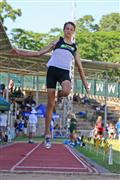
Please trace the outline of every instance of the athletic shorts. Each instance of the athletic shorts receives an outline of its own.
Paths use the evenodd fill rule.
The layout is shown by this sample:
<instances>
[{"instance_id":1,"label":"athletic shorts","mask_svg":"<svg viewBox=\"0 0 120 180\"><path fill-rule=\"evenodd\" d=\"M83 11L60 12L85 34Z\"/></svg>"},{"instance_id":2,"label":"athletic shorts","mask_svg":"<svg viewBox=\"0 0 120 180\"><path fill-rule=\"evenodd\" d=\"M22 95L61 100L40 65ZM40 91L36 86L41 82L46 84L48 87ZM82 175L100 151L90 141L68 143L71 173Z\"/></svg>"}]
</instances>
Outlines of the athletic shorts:
<instances>
[{"instance_id":1,"label":"athletic shorts","mask_svg":"<svg viewBox=\"0 0 120 180\"><path fill-rule=\"evenodd\" d=\"M31 133L36 133L36 124L29 124L28 127L28 132Z\"/></svg>"},{"instance_id":2,"label":"athletic shorts","mask_svg":"<svg viewBox=\"0 0 120 180\"><path fill-rule=\"evenodd\" d=\"M64 81L66 80L71 81L69 73L69 70L66 70L59 68L51 66L48 68L47 75L46 84L47 88L51 88L56 89L56 85L58 81L60 84Z\"/></svg>"}]
</instances>

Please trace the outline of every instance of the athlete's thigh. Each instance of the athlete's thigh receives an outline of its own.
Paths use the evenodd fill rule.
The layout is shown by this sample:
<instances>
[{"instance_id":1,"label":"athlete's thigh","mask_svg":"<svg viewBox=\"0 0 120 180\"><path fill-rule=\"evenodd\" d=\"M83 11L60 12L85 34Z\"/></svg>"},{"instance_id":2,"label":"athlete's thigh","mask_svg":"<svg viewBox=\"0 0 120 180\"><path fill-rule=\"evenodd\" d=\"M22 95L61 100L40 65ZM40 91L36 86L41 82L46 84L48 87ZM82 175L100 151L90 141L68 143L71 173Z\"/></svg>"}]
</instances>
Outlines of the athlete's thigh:
<instances>
[{"instance_id":1,"label":"athlete's thigh","mask_svg":"<svg viewBox=\"0 0 120 180\"><path fill-rule=\"evenodd\" d=\"M55 98L55 89L53 88L48 88L47 91L48 102L51 101L49 102L54 102Z\"/></svg>"},{"instance_id":2,"label":"athlete's thigh","mask_svg":"<svg viewBox=\"0 0 120 180\"><path fill-rule=\"evenodd\" d=\"M47 72L46 83L47 89L55 89L56 87L57 81L56 74L53 67L49 67Z\"/></svg>"}]
</instances>

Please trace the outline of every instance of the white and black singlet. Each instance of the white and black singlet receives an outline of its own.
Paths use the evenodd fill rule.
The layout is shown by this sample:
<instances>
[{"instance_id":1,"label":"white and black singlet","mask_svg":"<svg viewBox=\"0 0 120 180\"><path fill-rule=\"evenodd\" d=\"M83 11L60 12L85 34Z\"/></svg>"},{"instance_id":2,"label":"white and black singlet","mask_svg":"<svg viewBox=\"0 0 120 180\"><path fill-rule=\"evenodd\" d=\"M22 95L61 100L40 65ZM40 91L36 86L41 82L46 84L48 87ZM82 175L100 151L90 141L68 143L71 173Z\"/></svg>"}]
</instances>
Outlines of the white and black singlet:
<instances>
[{"instance_id":1,"label":"white and black singlet","mask_svg":"<svg viewBox=\"0 0 120 180\"><path fill-rule=\"evenodd\" d=\"M59 82L61 84L64 80L68 80L70 81L69 73L72 62L73 59L76 51L77 50L76 45L75 43L70 44L66 43L62 37L61 36L59 40L56 44L53 52L52 55L47 64L48 69L47 76L47 88L56 88L56 83Z\"/></svg>"}]
</instances>

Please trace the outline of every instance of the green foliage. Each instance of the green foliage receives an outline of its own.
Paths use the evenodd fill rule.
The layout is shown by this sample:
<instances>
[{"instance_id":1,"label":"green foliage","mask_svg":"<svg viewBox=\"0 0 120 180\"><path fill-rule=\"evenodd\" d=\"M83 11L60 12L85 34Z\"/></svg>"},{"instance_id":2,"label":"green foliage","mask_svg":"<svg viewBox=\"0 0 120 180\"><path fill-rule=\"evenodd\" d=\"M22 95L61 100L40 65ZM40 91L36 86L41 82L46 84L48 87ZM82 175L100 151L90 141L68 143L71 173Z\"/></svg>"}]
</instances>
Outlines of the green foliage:
<instances>
[{"instance_id":1,"label":"green foliage","mask_svg":"<svg viewBox=\"0 0 120 180\"><path fill-rule=\"evenodd\" d=\"M63 31L58 28L51 29L49 33L48 34L42 33L37 33L30 31L25 30L17 28L18 29L13 29L12 38L12 40L11 40L13 44L19 48L33 50L39 50L45 46L47 45L54 40L59 38L59 36L63 33L61 32Z\"/></svg>"},{"instance_id":2,"label":"green foliage","mask_svg":"<svg viewBox=\"0 0 120 180\"><path fill-rule=\"evenodd\" d=\"M105 31L120 31L120 14L118 13L110 13L112 14L108 14L103 16L102 17L100 21L100 30Z\"/></svg>"},{"instance_id":3,"label":"green foliage","mask_svg":"<svg viewBox=\"0 0 120 180\"><path fill-rule=\"evenodd\" d=\"M82 59L89 59L95 61L102 61L116 63L120 63L120 32L111 31L111 32L100 31L94 32L82 31L84 32L78 32L76 35L76 42L78 46L78 50L80 54ZM116 79L115 75L116 76L120 77L120 70L116 70L114 73L111 69L108 73L112 81L114 78Z\"/></svg>"},{"instance_id":4,"label":"green foliage","mask_svg":"<svg viewBox=\"0 0 120 180\"><path fill-rule=\"evenodd\" d=\"M88 59L100 61L115 62L119 62L120 52L119 54L120 40L120 32L109 32L99 31L97 32L93 32L95 33L89 32L80 32L76 34L76 41L78 45L78 49L80 53L82 58L84 59Z\"/></svg>"},{"instance_id":5,"label":"green foliage","mask_svg":"<svg viewBox=\"0 0 120 180\"><path fill-rule=\"evenodd\" d=\"M17 16L21 16L22 14L20 9L14 9L8 4L6 0L4 0L0 2L0 20L3 24L6 18L10 18L11 20L15 21L15 20Z\"/></svg>"},{"instance_id":6,"label":"green foliage","mask_svg":"<svg viewBox=\"0 0 120 180\"><path fill-rule=\"evenodd\" d=\"M100 27L96 24L94 24L94 18L90 15L87 15L83 16L84 17L78 19L76 22L76 32L89 31L89 32L93 31L97 31L99 28Z\"/></svg>"},{"instance_id":7,"label":"green foliage","mask_svg":"<svg viewBox=\"0 0 120 180\"><path fill-rule=\"evenodd\" d=\"M13 35L12 41L13 45L17 46L18 48L32 50L37 50L41 49L44 45L46 41L47 37L47 35L42 33L35 33L31 31L27 31L22 29L13 29L12 37Z\"/></svg>"}]
</instances>

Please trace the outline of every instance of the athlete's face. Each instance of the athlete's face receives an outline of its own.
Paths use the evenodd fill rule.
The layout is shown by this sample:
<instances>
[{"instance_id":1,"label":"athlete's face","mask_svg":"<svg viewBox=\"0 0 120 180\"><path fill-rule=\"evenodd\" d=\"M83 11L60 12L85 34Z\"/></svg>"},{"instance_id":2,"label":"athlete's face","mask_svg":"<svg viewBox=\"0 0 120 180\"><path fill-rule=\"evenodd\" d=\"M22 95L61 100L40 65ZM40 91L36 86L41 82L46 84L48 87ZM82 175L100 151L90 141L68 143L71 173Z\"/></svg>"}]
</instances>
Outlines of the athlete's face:
<instances>
[{"instance_id":1,"label":"athlete's face","mask_svg":"<svg viewBox=\"0 0 120 180\"><path fill-rule=\"evenodd\" d=\"M74 28L75 27L70 24L67 24L64 29L64 36L68 38L72 38L73 35L75 30Z\"/></svg>"}]
</instances>

